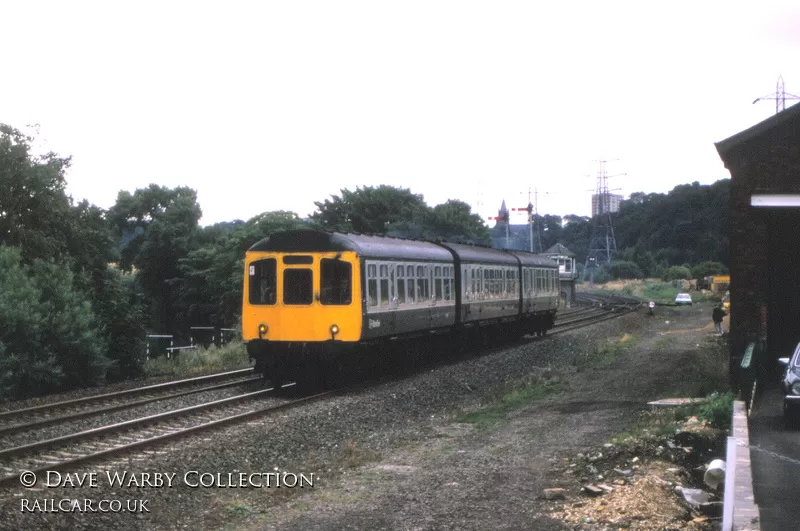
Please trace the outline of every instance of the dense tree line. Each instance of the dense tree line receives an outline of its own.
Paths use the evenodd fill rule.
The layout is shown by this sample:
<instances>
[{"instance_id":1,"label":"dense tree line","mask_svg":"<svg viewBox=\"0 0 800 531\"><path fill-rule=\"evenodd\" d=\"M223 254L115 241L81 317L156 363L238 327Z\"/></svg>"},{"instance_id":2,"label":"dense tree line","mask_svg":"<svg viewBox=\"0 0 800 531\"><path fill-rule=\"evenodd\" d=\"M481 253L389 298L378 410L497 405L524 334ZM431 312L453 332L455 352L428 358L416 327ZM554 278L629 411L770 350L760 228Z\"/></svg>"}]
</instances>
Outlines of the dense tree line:
<instances>
[{"instance_id":1,"label":"dense tree line","mask_svg":"<svg viewBox=\"0 0 800 531\"><path fill-rule=\"evenodd\" d=\"M167 188L153 184L140 190L120 192L114 205L106 211L85 201L76 203L64 192L70 160L52 153L37 156L30 148L34 139L9 126L0 124L0 398L27 396L139 376L142 371L146 333L172 334L185 341L191 326L235 327L239 324L244 253L252 244L278 230L301 228L380 234L409 238L490 244L492 232L468 204L454 199L430 208L422 196L393 186L360 187L315 203L317 209L307 221L290 212L265 212L246 221L238 220L200 227L202 213L195 191L187 187ZM728 180L709 186L681 185L669 194L634 194L613 217L619 251L605 274L616 277L663 275L671 266L696 266L705 262L704 271L714 271L727 262L727 226ZM559 242L574 250L580 263L585 257L592 228L592 219L575 216L536 216L544 248ZM527 247L520 234L514 245Z\"/></svg>"}]
</instances>

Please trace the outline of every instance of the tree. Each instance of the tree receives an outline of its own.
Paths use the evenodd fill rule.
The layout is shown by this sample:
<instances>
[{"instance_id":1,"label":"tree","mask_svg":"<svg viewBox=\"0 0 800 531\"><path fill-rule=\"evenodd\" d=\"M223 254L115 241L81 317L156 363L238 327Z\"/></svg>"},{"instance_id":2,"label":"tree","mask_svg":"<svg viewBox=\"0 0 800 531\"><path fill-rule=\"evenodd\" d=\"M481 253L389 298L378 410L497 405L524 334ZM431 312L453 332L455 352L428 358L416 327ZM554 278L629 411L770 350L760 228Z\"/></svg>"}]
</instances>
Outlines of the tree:
<instances>
[{"instance_id":1,"label":"tree","mask_svg":"<svg viewBox=\"0 0 800 531\"><path fill-rule=\"evenodd\" d=\"M612 277L616 279L634 279L643 277L642 271L636 263L628 261L613 261L609 269L609 272Z\"/></svg>"},{"instance_id":2,"label":"tree","mask_svg":"<svg viewBox=\"0 0 800 531\"><path fill-rule=\"evenodd\" d=\"M102 298L106 286L108 265L118 258L112 231L103 209L90 204L85 200L70 208L65 219L67 230L66 251L73 270L78 276L77 280L83 289L92 294L93 299Z\"/></svg>"},{"instance_id":3,"label":"tree","mask_svg":"<svg viewBox=\"0 0 800 531\"><path fill-rule=\"evenodd\" d=\"M108 217L119 241L123 241L120 257L120 267L125 271L136 269L137 279L150 304L150 325L162 331L179 332L188 328L189 323L175 312L176 295L172 287L180 277L179 260L186 257L197 247L198 223L202 213L197 201L196 192L186 187L171 189L152 184L148 188L136 190L134 194L124 191L119 192L116 204L109 210Z\"/></svg>"},{"instance_id":4,"label":"tree","mask_svg":"<svg viewBox=\"0 0 800 531\"><path fill-rule=\"evenodd\" d=\"M401 222L421 222L420 216L424 214L426 206L422 195L412 194L409 189L381 185L377 187L368 186L351 191L346 189L341 190L341 196L334 196L321 202L315 202L318 211L312 214L311 219L327 230L345 232L353 232L382 235L387 233L390 224Z\"/></svg>"},{"instance_id":5,"label":"tree","mask_svg":"<svg viewBox=\"0 0 800 531\"><path fill-rule=\"evenodd\" d=\"M722 275L728 274L728 269L723 263L712 261L705 261L693 267L691 271L692 277L696 279L701 279L707 276Z\"/></svg>"},{"instance_id":6,"label":"tree","mask_svg":"<svg viewBox=\"0 0 800 531\"><path fill-rule=\"evenodd\" d=\"M431 239L437 239L458 242L487 243L490 241L488 228L478 214L472 214L470 205L462 201L451 199L444 203L436 206L429 210L424 218Z\"/></svg>"},{"instance_id":7,"label":"tree","mask_svg":"<svg viewBox=\"0 0 800 531\"><path fill-rule=\"evenodd\" d=\"M68 215L70 202L65 192L65 172L70 163L70 158L62 158L51 152L40 156L31 155L31 143L34 139L7 125L0 123L0 244L20 247L23 260L30 264L36 258L51 259L64 256L68 225L63 222Z\"/></svg>"},{"instance_id":8,"label":"tree","mask_svg":"<svg viewBox=\"0 0 800 531\"><path fill-rule=\"evenodd\" d=\"M387 234L391 236L423 240L434 240L483 244L489 244L490 240L489 231L480 216L472 213L470 205L458 200L450 200L432 208L425 206L423 210L418 210L414 220L402 221L391 223L388 228Z\"/></svg>"},{"instance_id":9,"label":"tree","mask_svg":"<svg viewBox=\"0 0 800 531\"><path fill-rule=\"evenodd\" d=\"M688 267L682 266L671 266L665 270L661 277L663 281L682 280L688 280L691 276L691 272Z\"/></svg>"},{"instance_id":10,"label":"tree","mask_svg":"<svg viewBox=\"0 0 800 531\"><path fill-rule=\"evenodd\" d=\"M143 376L143 365L145 361L146 310L141 291L137 288L134 276L109 267L105 272L103 291L95 300L95 309L99 320L102 324L109 348L106 356L110 362L106 379L115 381Z\"/></svg>"}]
</instances>

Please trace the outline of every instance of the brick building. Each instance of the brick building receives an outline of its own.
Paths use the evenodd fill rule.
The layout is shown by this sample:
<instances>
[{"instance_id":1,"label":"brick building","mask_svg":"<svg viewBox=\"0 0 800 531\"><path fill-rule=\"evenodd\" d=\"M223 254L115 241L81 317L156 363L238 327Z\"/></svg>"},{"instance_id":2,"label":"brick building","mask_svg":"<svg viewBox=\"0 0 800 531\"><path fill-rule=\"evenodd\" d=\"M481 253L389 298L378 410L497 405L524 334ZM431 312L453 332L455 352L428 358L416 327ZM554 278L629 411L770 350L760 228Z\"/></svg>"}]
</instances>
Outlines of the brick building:
<instances>
[{"instance_id":1,"label":"brick building","mask_svg":"<svg viewBox=\"0 0 800 531\"><path fill-rule=\"evenodd\" d=\"M739 361L748 343L757 338L767 338L767 348L760 361L767 368L774 367L776 358L790 355L792 348L800 339L800 239L795 231L800 224L800 105L795 105L715 145L731 176L730 219L731 305L731 378L739 377Z\"/></svg>"}]
</instances>

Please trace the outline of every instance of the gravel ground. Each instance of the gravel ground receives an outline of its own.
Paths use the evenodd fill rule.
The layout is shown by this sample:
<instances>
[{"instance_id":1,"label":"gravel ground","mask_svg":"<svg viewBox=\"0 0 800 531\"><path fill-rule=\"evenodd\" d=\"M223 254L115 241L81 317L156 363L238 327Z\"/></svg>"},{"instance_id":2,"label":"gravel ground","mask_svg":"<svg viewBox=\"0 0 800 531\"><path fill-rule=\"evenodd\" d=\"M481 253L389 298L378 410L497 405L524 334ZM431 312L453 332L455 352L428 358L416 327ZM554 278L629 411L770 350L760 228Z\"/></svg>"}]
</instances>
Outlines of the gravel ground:
<instances>
[{"instance_id":1,"label":"gravel ground","mask_svg":"<svg viewBox=\"0 0 800 531\"><path fill-rule=\"evenodd\" d=\"M566 487L570 496L579 496L579 487L552 470L558 460L601 444L633 424L647 401L672 388L670 379L685 378L698 344L710 333L710 307L666 309L655 318L634 314L587 328L432 369L370 388L286 412L278 417L261 419L77 471L96 474L96 487L45 487L42 478L36 488L9 487L0 491L0 529L245 529L577 529L576 525L551 516L558 508L540 498L543 487ZM507 420L485 428L456 420L493 403L512 381L552 373L555 392L514 412ZM192 488L200 473L221 474L225 484L229 474L271 473L291 482L293 475L313 476L313 487L297 488ZM116 513L66 512L44 514L22 511L65 498L77 500L118 500L124 509L146 499L146 511ZM574 360L627 333L637 340L606 368L587 370ZM151 485L110 486L106 471L134 474L141 485L142 474L150 474ZM170 474L173 486L155 487L155 474Z\"/></svg>"}]
</instances>

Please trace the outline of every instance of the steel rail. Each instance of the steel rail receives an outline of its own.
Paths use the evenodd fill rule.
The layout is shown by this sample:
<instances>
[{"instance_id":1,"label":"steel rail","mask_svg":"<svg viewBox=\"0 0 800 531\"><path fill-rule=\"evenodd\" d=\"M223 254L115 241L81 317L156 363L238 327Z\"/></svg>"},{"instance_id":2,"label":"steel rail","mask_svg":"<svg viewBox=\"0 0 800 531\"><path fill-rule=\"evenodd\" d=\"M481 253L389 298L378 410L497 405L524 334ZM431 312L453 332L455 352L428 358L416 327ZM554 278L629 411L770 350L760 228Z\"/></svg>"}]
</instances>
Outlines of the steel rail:
<instances>
[{"instance_id":1,"label":"steel rail","mask_svg":"<svg viewBox=\"0 0 800 531\"><path fill-rule=\"evenodd\" d=\"M183 416L187 414L247 400L274 391L274 387L232 397L147 416L87 430L45 440L0 450L0 459L4 459L66 443L109 434L153 423L171 418Z\"/></svg>"},{"instance_id":2,"label":"steel rail","mask_svg":"<svg viewBox=\"0 0 800 531\"><path fill-rule=\"evenodd\" d=\"M166 395L158 396L96 408L64 415L49 417L28 423L5 426L0 426L0 435L8 435L63 422L67 422L83 418L100 415L131 408L159 401L177 398L184 396L232 387L262 380L261 376L244 379L179 392Z\"/></svg>"},{"instance_id":3,"label":"steel rail","mask_svg":"<svg viewBox=\"0 0 800 531\"><path fill-rule=\"evenodd\" d=\"M20 409L0 412L0 422L8 417L18 416L44 410L89 403L127 395L139 394L185 385L229 377L246 373L252 372L253 368L247 368L209 375L168 382L125 390L58 402L51 403Z\"/></svg>"},{"instance_id":4,"label":"steel rail","mask_svg":"<svg viewBox=\"0 0 800 531\"><path fill-rule=\"evenodd\" d=\"M25 471L34 473L38 475L46 471L63 470L78 465L148 446L176 439L199 432L246 420L259 416L274 413L316 401L331 395L343 392L341 391L329 391L291 401L286 403L236 414L187 428L174 432L132 442L122 445L40 467L36 467ZM16 473L0 477L0 486L4 486L10 483L17 483L20 473Z\"/></svg>"}]
</instances>

